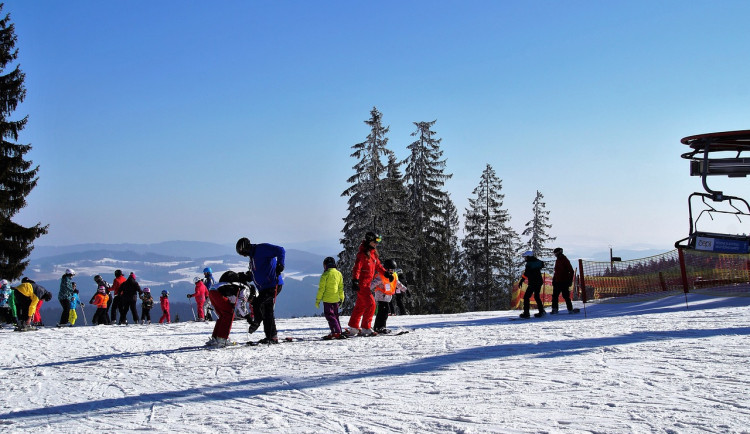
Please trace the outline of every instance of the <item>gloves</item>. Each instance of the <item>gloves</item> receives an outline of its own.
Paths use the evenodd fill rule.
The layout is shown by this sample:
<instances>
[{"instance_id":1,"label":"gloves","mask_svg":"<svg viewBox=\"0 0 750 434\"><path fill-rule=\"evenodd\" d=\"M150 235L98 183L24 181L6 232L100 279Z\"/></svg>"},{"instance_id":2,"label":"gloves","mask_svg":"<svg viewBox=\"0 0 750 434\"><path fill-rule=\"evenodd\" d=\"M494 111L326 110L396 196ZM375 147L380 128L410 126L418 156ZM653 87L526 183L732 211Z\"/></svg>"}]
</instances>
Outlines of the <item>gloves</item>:
<instances>
[{"instance_id":1,"label":"gloves","mask_svg":"<svg viewBox=\"0 0 750 434\"><path fill-rule=\"evenodd\" d=\"M359 283L358 279L352 279L352 292L356 292L355 293L359 290Z\"/></svg>"},{"instance_id":2,"label":"gloves","mask_svg":"<svg viewBox=\"0 0 750 434\"><path fill-rule=\"evenodd\" d=\"M193 297L193 294L187 294L187 297L188 299Z\"/></svg>"},{"instance_id":3,"label":"gloves","mask_svg":"<svg viewBox=\"0 0 750 434\"><path fill-rule=\"evenodd\" d=\"M521 287L524 282L524 279L523 278L519 281L518 286Z\"/></svg>"},{"instance_id":4,"label":"gloves","mask_svg":"<svg viewBox=\"0 0 750 434\"><path fill-rule=\"evenodd\" d=\"M394 278L394 276L392 272L391 272L388 271L383 274L388 278L390 282L393 282Z\"/></svg>"},{"instance_id":5,"label":"gloves","mask_svg":"<svg viewBox=\"0 0 750 434\"><path fill-rule=\"evenodd\" d=\"M276 269L276 274L279 275L283 272L284 268L285 268L283 264L277 264Z\"/></svg>"},{"instance_id":6,"label":"gloves","mask_svg":"<svg viewBox=\"0 0 750 434\"><path fill-rule=\"evenodd\" d=\"M344 298L342 298L344 297L340 298L339 303L343 303L344 302Z\"/></svg>"},{"instance_id":7,"label":"gloves","mask_svg":"<svg viewBox=\"0 0 750 434\"><path fill-rule=\"evenodd\" d=\"M252 283L253 281L253 274L250 270L246 272L242 272L238 273L238 276L241 282Z\"/></svg>"},{"instance_id":8,"label":"gloves","mask_svg":"<svg viewBox=\"0 0 750 434\"><path fill-rule=\"evenodd\" d=\"M320 301L318 300L316 300L315 307L318 308L320 307Z\"/></svg>"}]
</instances>

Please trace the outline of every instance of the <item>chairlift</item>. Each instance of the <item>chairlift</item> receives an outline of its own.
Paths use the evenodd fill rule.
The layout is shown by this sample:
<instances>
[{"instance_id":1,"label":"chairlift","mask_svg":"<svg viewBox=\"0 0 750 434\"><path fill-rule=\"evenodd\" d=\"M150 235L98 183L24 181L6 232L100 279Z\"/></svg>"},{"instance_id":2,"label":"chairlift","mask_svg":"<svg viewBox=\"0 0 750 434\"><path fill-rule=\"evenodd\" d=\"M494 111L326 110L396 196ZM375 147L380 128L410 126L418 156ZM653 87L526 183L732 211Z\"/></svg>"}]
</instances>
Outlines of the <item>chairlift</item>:
<instances>
[{"instance_id":1,"label":"chairlift","mask_svg":"<svg viewBox=\"0 0 750 434\"><path fill-rule=\"evenodd\" d=\"M750 217L750 206L746 200L739 197L726 195L721 191L710 189L707 180L708 176L746 177L750 172L750 159L742 156L742 152L750 152L750 130L744 130L696 135L683 138L680 142L692 148L690 152L685 153L680 156L690 161L690 176L700 176L706 193L692 193L688 199L690 229L689 236L674 243L676 248L690 249L725 253L750 254L750 235L723 234L699 231L697 227L698 220L705 214L713 220L713 214L724 214L733 215L742 223L742 216ZM699 198L705 208L693 219L693 198ZM716 204L725 203L725 209L718 209Z\"/></svg>"}]
</instances>

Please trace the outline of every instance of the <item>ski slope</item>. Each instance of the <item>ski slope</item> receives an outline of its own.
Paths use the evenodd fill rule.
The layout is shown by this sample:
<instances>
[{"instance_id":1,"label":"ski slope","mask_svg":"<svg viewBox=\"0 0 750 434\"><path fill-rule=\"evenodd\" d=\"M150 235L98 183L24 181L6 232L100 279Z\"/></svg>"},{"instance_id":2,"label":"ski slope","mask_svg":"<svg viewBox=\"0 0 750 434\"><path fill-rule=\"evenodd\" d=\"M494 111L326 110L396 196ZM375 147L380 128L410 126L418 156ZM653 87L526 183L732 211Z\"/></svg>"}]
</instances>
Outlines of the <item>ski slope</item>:
<instances>
[{"instance_id":1,"label":"ski slope","mask_svg":"<svg viewBox=\"0 0 750 434\"><path fill-rule=\"evenodd\" d=\"M1 329L3 367L0 376L0 432L161 432L376 433L587 432L610 433L653 432L748 432L750 424L750 370L750 297L719 298L688 294L689 310L682 295L654 301L591 305L579 314L509 322L518 312L482 312L451 315L391 316L388 327L413 330L405 335L330 341L304 341L257 347L241 346L211 350L203 348L214 323L183 323L168 325L50 328L24 333ZM325 318L278 319L280 335L311 339L328 333ZM235 321L232 339L247 342L245 322Z\"/></svg>"}]
</instances>

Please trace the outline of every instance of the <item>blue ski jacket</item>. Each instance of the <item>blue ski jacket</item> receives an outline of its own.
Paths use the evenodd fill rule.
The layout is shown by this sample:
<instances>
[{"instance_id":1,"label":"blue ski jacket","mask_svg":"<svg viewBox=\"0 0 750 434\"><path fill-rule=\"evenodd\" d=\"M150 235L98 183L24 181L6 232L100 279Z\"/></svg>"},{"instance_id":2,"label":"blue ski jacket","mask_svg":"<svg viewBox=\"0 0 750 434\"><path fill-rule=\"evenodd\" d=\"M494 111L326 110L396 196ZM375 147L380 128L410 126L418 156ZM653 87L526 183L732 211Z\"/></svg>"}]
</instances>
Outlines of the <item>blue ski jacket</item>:
<instances>
[{"instance_id":1,"label":"blue ski jacket","mask_svg":"<svg viewBox=\"0 0 750 434\"><path fill-rule=\"evenodd\" d=\"M252 245L251 250L249 267L253 274L253 280L255 285L259 291L274 289L279 285L283 285L283 280L281 276L276 274L277 264L284 266L285 260L285 248L278 246L264 243L262 244Z\"/></svg>"}]
</instances>

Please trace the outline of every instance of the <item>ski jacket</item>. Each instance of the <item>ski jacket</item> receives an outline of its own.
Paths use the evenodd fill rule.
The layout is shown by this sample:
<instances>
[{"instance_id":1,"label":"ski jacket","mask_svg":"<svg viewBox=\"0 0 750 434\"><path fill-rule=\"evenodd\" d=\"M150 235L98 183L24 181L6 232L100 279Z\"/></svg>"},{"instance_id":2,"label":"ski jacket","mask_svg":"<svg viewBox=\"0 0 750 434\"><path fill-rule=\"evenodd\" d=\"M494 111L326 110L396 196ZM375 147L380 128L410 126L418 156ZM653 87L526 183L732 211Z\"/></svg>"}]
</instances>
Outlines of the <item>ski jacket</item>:
<instances>
[{"instance_id":1,"label":"ski jacket","mask_svg":"<svg viewBox=\"0 0 750 434\"><path fill-rule=\"evenodd\" d=\"M569 286L573 283L574 277L575 272L570 262L566 256L561 253L557 258L554 268L553 283L557 283L566 284Z\"/></svg>"},{"instance_id":2,"label":"ski jacket","mask_svg":"<svg viewBox=\"0 0 750 434\"><path fill-rule=\"evenodd\" d=\"M93 298L93 302L92 304L96 306L98 308L106 308L108 303L109 297L106 293L102 294L97 292Z\"/></svg>"},{"instance_id":3,"label":"ski jacket","mask_svg":"<svg viewBox=\"0 0 750 434\"><path fill-rule=\"evenodd\" d=\"M30 299L30 304L28 310L28 316L31 317L35 314L37 306L39 302L44 296L48 292L45 288L40 285L33 283L24 282L14 288L18 293Z\"/></svg>"},{"instance_id":4,"label":"ski jacket","mask_svg":"<svg viewBox=\"0 0 750 434\"><path fill-rule=\"evenodd\" d=\"M385 273L386 270L380 261L377 250L372 248L363 242L360 246L357 254L352 272L352 279L360 281L360 288L364 287L369 288L371 280L372 280L376 272Z\"/></svg>"},{"instance_id":5,"label":"ski jacket","mask_svg":"<svg viewBox=\"0 0 750 434\"><path fill-rule=\"evenodd\" d=\"M378 273L373 279L371 283L371 289L376 292L380 292L387 296L391 296L396 293L399 288L402 292L406 290L405 286L399 282L398 277L396 272L393 272L393 281L389 281L389 279L382 273Z\"/></svg>"},{"instance_id":6,"label":"ski jacket","mask_svg":"<svg viewBox=\"0 0 750 434\"><path fill-rule=\"evenodd\" d=\"M280 274L276 273L277 265L285 266L285 249L282 247L265 243L251 246L250 262L249 267L253 274L253 281L256 287L260 291L275 289L279 286L283 284L283 279Z\"/></svg>"},{"instance_id":7,"label":"ski jacket","mask_svg":"<svg viewBox=\"0 0 750 434\"><path fill-rule=\"evenodd\" d=\"M79 296L79 294L73 293L69 299L70 301L70 309L73 310L77 309L80 304L81 304Z\"/></svg>"},{"instance_id":8,"label":"ski jacket","mask_svg":"<svg viewBox=\"0 0 750 434\"><path fill-rule=\"evenodd\" d=\"M136 279L132 277L128 277L126 281L119 286L120 294L127 299L131 299L135 301L142 292L141 288Z\"/></svg>"},{"instance_id":9,"label":"ski jacket","mask_svg":"<svg viewBox=\"0 0 750 434\"><path fill-rule=\"evenodd\" d=\"M154 304L154 300L150 293L145 293L145 292L140 295L140 297L142 301L142 308L148 310L152 309Z\"/></svg>"},{"instance_id":10,"label":"ski jacket","mask_svg":"<svg viewBox=\"0 0 750 434\"><path fill-rule=\"evenodd\" d=\"M335 268L329 268L321 275L316 298L316 307L320 301L327 303L336 303L343 302L345 298L344 293L343 277L340 271Z\"/></svg>"},{"instance_id":11,"label":"ski jacket","mask_svg":"<svg viewBox=\"0 0 750 434\"><path fill-rule=\"evenodd\" d=\"M68 301L73 293L73 285L72 276L68 274L63 275L61 280L60 287L58 295L58 299L61 301Z\"/></svg>"},{"instance_id":12,"label":"ski jacket","mask_svg":"<svg viewBox=\"0 0 750 434\"><path fill-rule=\"evenodd\" d=\"M163 312L169 312L169 302L168 297L162 295L160 298L160 302L161 308Z\"/></svg>"},{"instance_id":13,"label":"ski jacket","mask_svg":"<svg viewBox=\"0 0 750 434\"><path fill-rule=\"evenodd\" d=\"M529 285L535 284L538 285L543 285L543 278L541 272L544 266L544 262L540 260L535 257L531 257L526 263L523 275L527 280Z\"/></svg>"},{"instance_id":14,"label":"ski jacket","mask_svg":"<svg viewBox=\"0 0 750 434\"><path fill-rule=\"evenodd\" d=\"M116 278L115 278L111 287L111 291L114 292L114 296L119 296L121 291L120 287L127 279L123 276L122 275Z\"/></svg>"},{"instance_id":15,"label":"ski jacket","mask_svg":"<svg viewBox=\"0 0 750 434\"><path fill-rule=\"evenodd\" d=\"M0 307L4 307L9 306L10 299L12 292L10 285L3 285L0 289Z\"/></svg>"},{"instance_id":16,"label":"ski jacket","mask_svg":"<svg viewBox=\"0 0 750 434\"><path fill-rule=\"evenodd\" d=\"M208 296L208 291L203 281L198 281L195 285L195 292L191 295L195 298L197 302L204 302Z\"/></svg>"}]
</instances>

